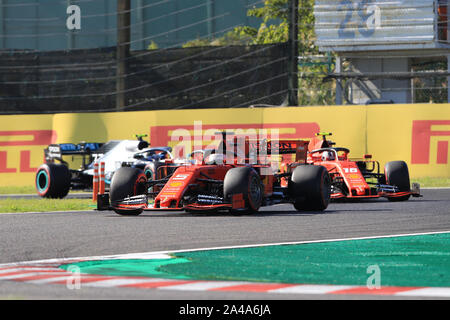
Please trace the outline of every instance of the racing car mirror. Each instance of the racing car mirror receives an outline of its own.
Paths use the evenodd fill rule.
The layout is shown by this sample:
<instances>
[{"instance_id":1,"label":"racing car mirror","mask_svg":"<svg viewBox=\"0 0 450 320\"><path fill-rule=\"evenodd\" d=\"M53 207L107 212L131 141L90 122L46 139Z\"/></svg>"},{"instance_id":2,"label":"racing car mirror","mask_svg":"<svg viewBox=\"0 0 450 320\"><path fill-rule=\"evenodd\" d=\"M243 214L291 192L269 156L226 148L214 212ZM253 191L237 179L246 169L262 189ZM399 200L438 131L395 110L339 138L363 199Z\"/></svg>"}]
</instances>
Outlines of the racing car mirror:
<instances>
[{"instance_id":1,"label":"racing car mirror","mask_svg":"<svg viewBox=\"0 0 450 320\"><path fill-rule=\"evenodd\" d=\"M149 147L150 145L150 143L144 140L143 139L143 138L149 136L146 134L135 134L136 137L139 141L138 146L138 150L142 150Z\"/></svg>"}]
</instances>

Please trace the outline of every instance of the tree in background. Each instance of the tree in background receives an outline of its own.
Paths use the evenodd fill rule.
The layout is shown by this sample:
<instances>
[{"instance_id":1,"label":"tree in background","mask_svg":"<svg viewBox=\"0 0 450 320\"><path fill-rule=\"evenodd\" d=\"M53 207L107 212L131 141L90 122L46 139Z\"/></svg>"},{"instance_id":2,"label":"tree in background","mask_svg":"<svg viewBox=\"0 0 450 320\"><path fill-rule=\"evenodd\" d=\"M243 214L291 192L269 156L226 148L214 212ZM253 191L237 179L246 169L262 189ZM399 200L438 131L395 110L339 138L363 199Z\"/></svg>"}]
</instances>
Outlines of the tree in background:
<instances>
[{"instance_id":1,"label":"tree in background","mask_svg":"<svg viewBox=\"0 0 450 320\"><path fill-rule=\"evenodd\" d=\"M334 104L335 90L335 82L324 82L325 75L331 71L334 62L325 57L325 62L317 60L318 50L314 43L315 39L314 24L314 15L313 10L314 4L314 0L299 0L299 7L298 11L299 19L298 33L299 45L299 105L325 105ZM288 41L288 0L265 0L262 7L255 6L247 11L247 16L258 18L262 20L258 28L247 26L240 26L235 28L219 38L213 40L209 39L199 39L188 42L182 47L187 47L213 45L219 46L228 45L254 45L280 43Z\"/></svg>"}]
</instances>

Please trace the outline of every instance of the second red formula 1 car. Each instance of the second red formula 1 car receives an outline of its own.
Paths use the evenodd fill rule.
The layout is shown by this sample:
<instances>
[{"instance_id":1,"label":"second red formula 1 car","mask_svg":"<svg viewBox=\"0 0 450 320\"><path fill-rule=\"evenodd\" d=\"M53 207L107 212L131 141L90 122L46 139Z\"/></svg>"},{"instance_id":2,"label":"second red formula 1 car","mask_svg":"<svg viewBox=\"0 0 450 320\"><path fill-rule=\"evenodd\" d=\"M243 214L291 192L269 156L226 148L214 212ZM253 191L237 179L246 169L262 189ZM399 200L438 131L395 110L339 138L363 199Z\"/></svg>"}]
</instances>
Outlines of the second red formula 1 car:
<instances>
[{"instance_id":1,"label":"second red formula 1 car","mask_svg":"<svg viewBox=\"0 0 450 320\"><path fill-rule=\"evenodd\" d=\"M372 160L370 155L366 155L361 159L349 159L348 156L350 149L339 147L332 147L335 143L326 139L332 133L319 133L315 135L323 138L309 145L308 162L309 163L326 167L331 177L331 199L357 199L385 197L391 201L403 201L408 200L411 196L416 197L420 197L420 186L414 182L411 189L408 167L404 161L391 161L386 163L384 167L384 172L380 172L380 166L379 162Z\"/></svg>"},{"instance_id":2,"label":"second red formula 1 car","mask_svg":"<svg viewBox=\"0 0 450 320\"><path fill-rule=\"evenodd\" d=\"M306 160L308 141L276 141L279 154L295 154L295 161L289 164L289 170L283 173L273 172L271 163L247 161L256 150L262 150L262 146L259 141L253 142L246 140L245 145L245 162L237 159L237 142L229 143L230 139L226 139L226 134L222 133L222 139L217 149L206 150L200 163L194 164L188 162L184 165L164 166L159 168L154 180L148 180L143 171L136 168L121 167L113 176L109 196L110 206L102 209L112 209L120 215L138 215L145 210L180 210L202 212L224 210L235 212L256 212L261 207L281 203L292 203L297 210L306 210L321 211L326 209L330 200L330 179L326 167L306 164ZM266 153L270 155L274 147L273 142L263 142ZM289 181L286 187L281 186L280 182L282 178Z\"/></svg>"}]
</instances>

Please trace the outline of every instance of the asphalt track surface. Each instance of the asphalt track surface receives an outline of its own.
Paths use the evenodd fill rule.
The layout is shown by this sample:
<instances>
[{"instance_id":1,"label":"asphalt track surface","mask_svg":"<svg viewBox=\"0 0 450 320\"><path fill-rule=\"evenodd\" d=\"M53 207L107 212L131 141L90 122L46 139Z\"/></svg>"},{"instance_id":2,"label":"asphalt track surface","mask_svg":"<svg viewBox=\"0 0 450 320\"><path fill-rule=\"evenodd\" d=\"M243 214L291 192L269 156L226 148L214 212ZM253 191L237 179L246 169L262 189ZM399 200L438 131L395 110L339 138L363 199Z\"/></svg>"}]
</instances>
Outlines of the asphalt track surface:
<instances>
[{"instance_id":1,"label":"asphalt track surface","mask_svg":"<svg viewBox=\"0 0 450 320\"><path fill-rule=\"evenodd\" d=\"M56 258L68 258L159 251L182 250L201 248L319 240L446 231L450 230L450 189L422 189L423 198L414 198L409 201L396 203L381 199L355 203L332 203L325 212L317 213L297 213L290 204L262 208L257 215L232 216L225 214L203 214L155 212L145 212L137 217L122 217L110 211L64 212L0 214L0 264ZM238 300L247 299L379 299L379 296L367 296L347 295L339 296L319 295L289 295L234 292L188 292L164 290L147 290L127 288L83 288L71 291L62 285L39 285L20 283L12 281L0 281L0 298L27 299L195 299L234 299Z\"/></svg>"}]
</instances>

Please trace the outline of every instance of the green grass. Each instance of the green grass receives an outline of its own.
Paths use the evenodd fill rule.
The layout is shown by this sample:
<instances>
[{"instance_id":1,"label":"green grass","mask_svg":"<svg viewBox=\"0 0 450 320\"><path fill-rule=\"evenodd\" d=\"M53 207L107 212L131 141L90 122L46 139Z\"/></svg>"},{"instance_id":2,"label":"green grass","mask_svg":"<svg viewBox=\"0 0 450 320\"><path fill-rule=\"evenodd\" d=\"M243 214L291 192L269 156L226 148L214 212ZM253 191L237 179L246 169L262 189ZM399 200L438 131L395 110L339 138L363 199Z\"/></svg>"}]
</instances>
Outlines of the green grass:
<instances>
[{"instance_id":1,"label":"green grass","mask_svg":"<svg viewBox=\"0 0 450 320\"><path fill-rule=\"evenodd\" d=\"M436 178L424 177L426 178L411 178L411 182L418 182L422 188L431 187L450 187L450 178L445 178L440 177ZM36 190L34 186L4 186L0 188L0 195L11 194L36 194ZM71 193L84 192L82 191L69 191Z\"/></svg>"},{"instance_id":2,"label":"green grass","mask_svg":"<svg viewBox=\"0 0 450 320\"><path fill-rule=\"evenodd\" d=\"M29 212L63 211L72 210L92 210L96 205L89 199L40 199L42 198L34 199L0 199L0 213ZM411 178L411 182L418 182L422 188L433 187L450 187L450 178ZM0 187L0 195L11 194L36 194L35 186L9 186L7 187Z\"/></svg>"},{"instance_id":3,"label":"green grass","mask_svg":"<svg viewBox=\"0 0 450 320\"><path fill-rule=\"evenodd\" d=\"M432 187L450 187L450 178L411 178L411 182L416 182L420 184L421 188Z\"/></svg>"},{"instance_id":4,"label":"green grass","mask_svg":"<svg viewBox=\"0 0 450 320\"><path fill-rule=\"evenodd\" d=\"M0 296L0 301L3 300L27 300L26 298L22 296L11 295L8 295L4 296Z\"/></svg>"},{"instance_id":5,"label":"green grass","mask_svg":"<svg viewBox=\"0 0 450 320\"><path fill-rule=\"evenodd\" d=\"M33 184L32 186L0 186L0 195L11 194L37 194L36 188L35 188ZM74 190L76 191L70 191L70 193L78 193L87 192L89 191L78 190Z\"/></svg>"},{"instance_id":6,"label":"green grass","mask_svg":"<svg viewBox=\"0 0 450 320\"><path fill-rule=\"evenodd\" d=\"M421 188L440 187L450 187L450 178L438 178L432 177L434 178L428 177L424 177L426 178L410 178L411 183L419 183ZM373 184L377 182L375 178L374 178L370 180Z\"/></svg>"},{"instance_id":7,"label":"green grass","mask_svg":"<svg viewBox=\"0 0 450 320\"><path fill-rule=\"evenodd\" d=\"M36 194L36 190L34 186L4 186L0 187L0 194Z\"/></svg>"},{"instance_id":8,"label":"green grass","mask_svg":"<svg viewBox=\"0 0 450 320\"><path fill-rule=\"evenodd\" d=\"M30 212L43 212L62 211L85 210L91 210L95 208L95 204L93 203L91 199L46 199L42 198L36 199L21 199L8 198L4 199L0 199L0 213Z\"/></svg>"}]
</instances>

